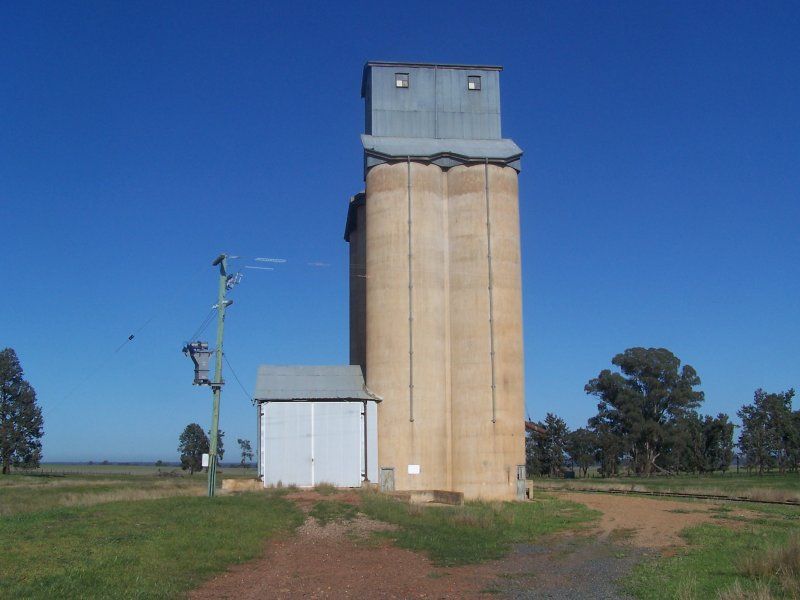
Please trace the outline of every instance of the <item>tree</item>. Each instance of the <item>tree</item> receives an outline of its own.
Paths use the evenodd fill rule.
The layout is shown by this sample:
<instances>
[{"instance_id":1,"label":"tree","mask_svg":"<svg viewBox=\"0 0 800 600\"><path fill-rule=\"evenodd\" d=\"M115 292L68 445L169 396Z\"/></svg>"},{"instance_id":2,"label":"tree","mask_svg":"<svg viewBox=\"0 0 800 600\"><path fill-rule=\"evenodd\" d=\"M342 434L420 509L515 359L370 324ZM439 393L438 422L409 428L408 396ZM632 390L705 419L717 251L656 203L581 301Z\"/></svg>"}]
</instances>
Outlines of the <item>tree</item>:
<instances>
[{"instance_id":1,"label":"tree","mask_svg":"<svg viewBox=\"0 0 800 600\"><path fill-rule=\"evenodd\" d=\"M529 476L542 475L542 455L541 434L536 431L526 431L525 449L526 451L526 472ZM539 424L535 424L539 427L544 428Z\"/></svg>"},{"instance_id":2,"label":"tree","mask_svg":"<svg viewBox=\"0 0 800 600\"><path fill-rule=\"evenodd\" d=\"M617 436L622 443L625 452L629 452L635 472L648 476L656 469L662 468L656 463L666 445L670 424L699 406L703 400L703 393L692 389L700 384L700 379L694 369L687 364L680 368L681 361L668 349L635 347L615 356L611 363L618 367L621 373L603 370L598 377L589 381L585 387L585 391L600 398L597 417L593 419L595 427L603 426L607 432Z\"/></svg>"},{"instance_id":3,"label":"tree","mask_svg":"<svg viewBox=\"0 0 800 600\"><path fill-rule=\"evenodd\" d=\"M209 440L201 426L195 423L191 423L184 429L179 438L179 445L178 450L180 454L181 468L184 470L189 470L190 475L202 469L202 455L209 452Z\"/></svg>"},{"instance_id":4,"label":"tree","mask_svg":"<svg viewBox=\"0 0 800 600\"><path fill-rule=\"evenodd\" d=\"M620 464L624 454L624 444L622 436L615 426L605 421L599 417L594 417L589 420L590 430L594 434L596 442L595 459L599 464L599 471L602 477L612 477L618 474Z\"/></svg>"},{"instance_id":5,"label":"tree","mask_svg":"<svg viewBox=\"0 0 800 600\"><path fill-rule=\"evenodd\" d=\"M727 414L720 413L714 418L706 416L704 420L703 429L705 452L705 469L709 471L721 470L724 474L728 469L733 459L733 443L734 426Z\"/></svg>"},{"instance_id":6,"label":"tree","mask_svg":"<svg viewBox=\"0 0 800 600\"><path fill-rule=\"evenodd\" d=\"M569 432L568 428L564 420L552 413L547 413L545 420L543 425L546 431L541 437L541 471L552 476L560 476L564 469L564 463L566 444L566 439Z\"/></svg>"},{"instance_id":7,"label":"tree","mask_svg":"<svg viewBox=\"0 0 800 600\"><path fill-rule=\"evenodd\" d=\"M15 351L9 347L0 352L0 459L3 474L8 474L12 466L37 467L41 459L41 439L43 435L43 419L41 410L37 403L35 390L23 376L23 371Z\"/></svg>"},{"instance_id":8,"label":"tree","mask_svg":"<svg viewBox=\"0 0 800 600\"><path fill-rule=\"evenodd\" d=\"M224 440L225 432L221 430L218 430L217 443L217 454L220 465L224 455ZM210 429L208 433L209 437L211 434Z\"/></svg>"},{"instance_id":9,"label":"tree","mask_svg":"<svg viewBox=\"0 0 800 600\"><path fill-rule=\"evenodd\" d=\"M796 421L792 412L792 399L795 392L791 389L785 392L770 394L761 389L755 391L753 404L744 405L737 413L742 422L742 430L739 441L739 448L746 457L748 466L757 468L759 476L776 465L782 472L791 465L798 441L798 433L795 427Z\"/></svg>"},{"instance_id":10,"label":"tree","mask_svg":"<svg viewBox=\"0 0 800 600\"><path fill-rule=\"evenodd\" d=\"M800 410L793 411L791 420L792 424L792 429L794 433L793 438L793 444L790 451L789 460L791 470L796 472L800 466Z\"/></svg>"},{"instance_id":11,"label":"tree","mask_svg":"<svg viewBox=\"0 0 800 600\"><path fill-rule=\"evenodd\" d=\"M595 433L585 428L579 428L566 436L566 451L572 460L578 467L583 477L587 476L589 468L595 463L598 444L597 443L597 437Z\"/></svg>"},{"instance_id":12,"label":"tree","mask_svg":"<svg viewBox=\"0 0 800 600\"><path fill-rule=\"evenodd\" d=\"M240 465L243 469L253 458L253 453L250 441L248 440L240 438L236 440L240 447L241 453L241 461Z\"/></svg>"}]
</instances>

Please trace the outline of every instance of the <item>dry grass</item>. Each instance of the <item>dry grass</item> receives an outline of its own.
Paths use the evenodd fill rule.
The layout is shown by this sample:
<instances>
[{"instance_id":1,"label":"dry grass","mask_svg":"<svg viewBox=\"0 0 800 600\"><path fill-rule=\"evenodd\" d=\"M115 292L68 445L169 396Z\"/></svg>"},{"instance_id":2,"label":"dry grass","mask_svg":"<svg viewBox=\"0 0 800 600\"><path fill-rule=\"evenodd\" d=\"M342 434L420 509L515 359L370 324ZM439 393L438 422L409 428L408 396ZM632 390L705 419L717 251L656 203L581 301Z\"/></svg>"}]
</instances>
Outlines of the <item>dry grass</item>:
<instances>
[{"instance_id":1,"label":"dry grass","mask_svg":"<svg viewBox=\"0 0 800 600\"><path fill-rule=\"evenodd\" d=\"M697 584L696 578L692 576L687 576L678 586L676 594L676 600L696 600L697 596L696 588Z\"/></svg>"},{"instance_id":2,"label":"dry grass","mask_svg":"<svg viewBox=\"0 0 800 600\"><path fill-rule=\"evenodd\" d=\"M194 487L172 488L165 487L150 489L121 489L112 491L95 493L66 493L58 499L58 505L67 507L84 506L108 502L125 501L151 500L164 498L192 496L202 496L206 494L206 489Z\"/></svg>"},{"instance_id":3,"label":"dry grass","mask_svg":"<svg viewBox=\"0 0 800 600\"><path fill-rule=\"evenodd\" d=\"M133 500L145 500L183 496L198 496L205 492L206 487L202 478L167 478L133 476L125 478L69 477L60 478L38 477L27 477L0 481L0 517L40 511L61 507L87 506L100 503Z\"/></svg>"},{"instance_id":4,"label":"dry grass","mask_svg":"<svg viewBox=\"0 0 800 600\"><path fill-rule=\"evenodd\" d=\"M729 588L721 592L717 595L718 600L775 600L768 585L759 582L755 586L745 589L738 580Z\"/></svg>"},{"instance_id":5,"label":"dry grass","mask_svg":"<svg viewBox=\"0 0 800 600\"><path fill-rule=\"evenodd\" d=\"M794 598L800 597L800 534L792 534L785 545L770 547L766 551L750 555L739 562L739 569L742 574L766 584L773 582L788 596Z\"/></svg>"},{"instance_id":6,"label":"dry grass","mask_svg":"<svg viewBox=\"0 0 800 600\"><path fill-rule=\"evenodd\" d=\"M337 492L337 488L333 484L325 482L320 482L314 487L314 491L324 496L333 494Z\"/></svg>"},{"instance_id":7,"label":"dry grass","mask_svg":"<svg viewBox=\"0 0 800 600\"><path fill-rule=\"evenodd\" d=\"M800 503L800 491L765 487L754 487L734 490L716 487L705 486L700 489L693 486L652 486L647 484L601 483L593 483L558 481L535 481L535 487L542 489L581 491L636 492L658 492L720 496L757 501L778 502L791 502Z\"/></svg>"}]
</instances>

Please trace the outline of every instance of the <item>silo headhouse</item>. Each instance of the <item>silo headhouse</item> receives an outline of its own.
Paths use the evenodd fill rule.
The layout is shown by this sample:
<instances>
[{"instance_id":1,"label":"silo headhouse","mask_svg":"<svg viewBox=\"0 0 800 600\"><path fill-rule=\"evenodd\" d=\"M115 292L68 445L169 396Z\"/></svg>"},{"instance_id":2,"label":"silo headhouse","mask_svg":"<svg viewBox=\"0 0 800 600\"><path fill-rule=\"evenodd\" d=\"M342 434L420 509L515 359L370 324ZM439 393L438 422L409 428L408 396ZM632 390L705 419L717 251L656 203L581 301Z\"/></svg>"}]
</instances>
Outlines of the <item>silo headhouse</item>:
<instances>
[{"instance_id":1,"label":"silo headhouse","mask_svg":"<svg viewBox=\"0 0 800 600\"><path fill-rule=\"evenodd\" d=\"M522 151L513 140L502 138L499 83L501 67L439 64L368 62L364 68L361 94L365 103L365 130L362 136L365 190L350 199L344 235L350 247L350 363L362 368L367 389L381 399L377 406L377 467L382 488L400 490L449 490L463 492L466 498L511 499L524 496L524 384L518 180Z\"/></svg>"}]
</instances>

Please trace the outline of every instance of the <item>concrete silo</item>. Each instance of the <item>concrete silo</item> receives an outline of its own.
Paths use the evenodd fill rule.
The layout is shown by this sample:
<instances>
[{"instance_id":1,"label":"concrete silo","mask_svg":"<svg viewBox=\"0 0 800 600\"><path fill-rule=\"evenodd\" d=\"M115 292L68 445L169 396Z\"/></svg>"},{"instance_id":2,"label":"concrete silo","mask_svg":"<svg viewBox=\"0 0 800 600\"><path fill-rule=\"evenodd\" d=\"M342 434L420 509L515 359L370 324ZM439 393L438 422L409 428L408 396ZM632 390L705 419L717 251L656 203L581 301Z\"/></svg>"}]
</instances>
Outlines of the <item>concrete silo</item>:
<instances>
[{"instance_id":1,"label":"concrete silo","mask_svg":"<svg viewBox=\"0 0 800 600\"><path fill-rule=\"evenodd\" d=\"M363 137L366 191L351 198L345 235L350 244L351 363L363 367L368 388L383 399L378 408L378 459L383 485L400 490L451 490L464 492L466 497L517 498L524 485L524 405L520 257L517 178L522 151L513 141L500 137L499 67L370 62L365 65L362 92L366 105L366 131Z\"/></svg>"}]
</instances>

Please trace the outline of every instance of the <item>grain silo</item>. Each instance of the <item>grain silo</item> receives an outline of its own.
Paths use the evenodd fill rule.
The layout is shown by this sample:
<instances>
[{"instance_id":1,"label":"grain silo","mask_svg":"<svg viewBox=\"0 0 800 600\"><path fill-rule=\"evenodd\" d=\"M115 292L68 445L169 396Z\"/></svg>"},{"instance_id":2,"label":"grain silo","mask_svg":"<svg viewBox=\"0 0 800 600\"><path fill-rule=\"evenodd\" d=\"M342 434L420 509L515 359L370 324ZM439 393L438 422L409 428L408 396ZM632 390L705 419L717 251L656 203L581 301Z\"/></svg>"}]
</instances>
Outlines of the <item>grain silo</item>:
<instances>
[{"instance_id":1,"label":"grain silo","mask_svg":"<svg viewBox=\"0 0 800 600\"><path fill-rule=\"evenodd\" d=\"M455 490L471 497L511 499L524 496L524 402L518 180L522 150L511 140L501 137L499 79L501 67L407 63L367 62L361 91L367 108L363 138L366 190L350 200L345 236L350 245L350 363L363 366L367 387L383 399L378 408L378 459L382 487L400 490Z\"/></svg>"}]
</instances>

